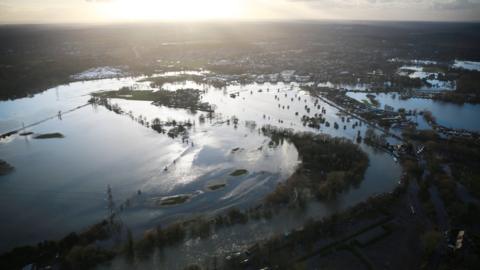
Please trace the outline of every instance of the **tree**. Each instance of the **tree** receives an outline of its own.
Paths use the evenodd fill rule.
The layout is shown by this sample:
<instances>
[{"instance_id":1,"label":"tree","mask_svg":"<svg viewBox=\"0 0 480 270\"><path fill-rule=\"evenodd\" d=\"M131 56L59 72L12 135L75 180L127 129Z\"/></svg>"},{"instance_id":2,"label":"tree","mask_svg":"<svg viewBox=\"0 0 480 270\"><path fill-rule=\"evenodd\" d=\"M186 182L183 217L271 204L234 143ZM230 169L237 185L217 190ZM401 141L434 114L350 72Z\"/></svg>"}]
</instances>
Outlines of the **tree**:
<instances>
[{"instance_id":1,"label":"tree","mask_svg":"<svg viewBox=\"0 0 480 270\"><path fill-rule=\"evenodd\" d=\"M109 219L111 224L113 224L113 220L115 212L115 204L113 198L112 190L110 185L108 185L107 188L107 199L109 215Z\"/></svg>"},{"instance_id":2,"label":"tree","mask_svg":"<svg viewBox=\"0 0 480 270\"><path fill-rule=\"evenodd\" d=\"M134 243L132 233L130 229L128 227L127 229L127 241L125 249L126 253L126 257L130 260L133 260L134 258Z\"/></svg>"},{"instance_id":3,"label":"tree","mask_svg":"<svg viewBox=\"0 0 480 270\"><path fill-rule=\"evenodd\" d=\"M441 233L435 230L431 230L426 232L422 235L422 242L424 249L425 254L428 256L432 255L438 244L441 239Z\"/></svg>"}]
</instances>

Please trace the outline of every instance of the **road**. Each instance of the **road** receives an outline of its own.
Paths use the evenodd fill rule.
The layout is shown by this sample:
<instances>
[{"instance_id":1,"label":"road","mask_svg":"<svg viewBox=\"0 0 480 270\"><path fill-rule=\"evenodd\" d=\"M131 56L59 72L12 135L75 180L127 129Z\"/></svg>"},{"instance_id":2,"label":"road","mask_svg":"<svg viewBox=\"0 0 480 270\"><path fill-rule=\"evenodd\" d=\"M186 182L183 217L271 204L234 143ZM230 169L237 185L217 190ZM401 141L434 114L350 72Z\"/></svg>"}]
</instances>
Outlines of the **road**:
<instances>
[{"instance_id":1,"label":"road","mask_svg":"<svg viewBox=\"0 0 480 270\"><path fill-rule=\"evenodd\" d=\"M392 133L385 129L380 127L375 123L371 121L365 119L355 114L340 106L319 94L317 93L311 93L311 95L317 98L318 98L324 102L337 109L341 112L346 114L354 118L366 123L372 127L387 135L397 139L403 142L405 141L402 137L396 134Z\"/></svg>"}]
</instances>

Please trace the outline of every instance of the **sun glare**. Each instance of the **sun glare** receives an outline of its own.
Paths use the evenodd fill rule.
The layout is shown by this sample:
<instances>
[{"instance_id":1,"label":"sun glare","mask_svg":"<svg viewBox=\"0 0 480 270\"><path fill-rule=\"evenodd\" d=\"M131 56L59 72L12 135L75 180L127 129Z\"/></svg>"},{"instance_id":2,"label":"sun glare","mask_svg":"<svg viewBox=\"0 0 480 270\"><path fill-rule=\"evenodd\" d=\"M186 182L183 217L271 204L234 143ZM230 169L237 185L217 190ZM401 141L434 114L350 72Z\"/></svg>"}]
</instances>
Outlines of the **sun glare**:
<instances>
[{"instance_id":1,"label":"sun glare","mask_svg":"<svg viewBox=\"0 0 480 270\"><path fill-rule=\"evenodd\" d=\"M98 7L99 11L106 17L116 20L129 20L133 21L142 20L170 20L174 21L183 20L198 20L225 19L238 17L241 7L241 0L177 0L173 1L163 0L118 0L101 3Z\"/></svg>"}]
</instances>

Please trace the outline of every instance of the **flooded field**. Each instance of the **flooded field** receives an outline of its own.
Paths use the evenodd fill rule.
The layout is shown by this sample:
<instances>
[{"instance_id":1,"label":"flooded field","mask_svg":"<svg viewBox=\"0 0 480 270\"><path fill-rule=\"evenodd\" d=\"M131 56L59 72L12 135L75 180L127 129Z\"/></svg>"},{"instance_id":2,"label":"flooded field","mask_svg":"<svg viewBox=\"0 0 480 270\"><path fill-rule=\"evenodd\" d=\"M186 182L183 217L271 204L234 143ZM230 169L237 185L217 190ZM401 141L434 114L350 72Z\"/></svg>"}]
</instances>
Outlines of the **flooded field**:
<instances>
[{"instance_id":1,"label":"flooded field","mask_svg":"<svg viewBox=\"0 0 480 270\"><path fill-rule=\"evenodd\" d=\"M294 172L299 162L298 152L292 144L286 142L276 147L269 145L270 140L259 131L262 126L268 125L327 134L355 140L357 135L366 133L367 125L354 125L358 120L341 115L336 109L301 91L298 83L233 84L221 89L190 81L165 84L163 88L172 91L185 88L202 89L202 101L212 104L216 110L213 114L153 105L150 101L115 99L109 100L129 114L117 114L101 106L87 104L91 92L103 90L116 90L124 86L139 90L153 90L148 82L138 82L141 78L106 79L77 82L56 87L34 97L0 102L0 129L2 133L51 117L51 119L26 129L34 134L22 136L18 134L0 141L1 157L15 168L14 172L0 178L0 201L3 205L0 215L8 221L0 224L2 250L47 239L59 238L72 231L78 231L107 216L107 186L111 186L114 201L117 207L126 208L121 213L122 220L136 233L160 224L201 214L211 214L233 207L243 208L257 204L281 182ZM202 250L209 251L205 246L228 249L276 233L293 229L311 217L320 218L353 205L373 195L393 190L400 177L400 167L390 155L361 144L361 148L368 154L370 161L364 181L346 191L332 201L314 204L299 218L288 212L279 215L269 222L254 223L240 228L230 229L208 241L193 245L202 245ZM187 121L193 124L186 137L171 138L148 127L157 118L164 121ZM322 113L329 124L316 129L302 124L302 116L313 116ZM56 132L62 134L63 138L36 140L35 135ZM191 243L177 252L188 252ZM74 108L71 112L57 115L59 111L65 112ZM27 214L20 209L32 209ZM36 226L23 226L34 222Z\"/></svg>"}]
</instances>

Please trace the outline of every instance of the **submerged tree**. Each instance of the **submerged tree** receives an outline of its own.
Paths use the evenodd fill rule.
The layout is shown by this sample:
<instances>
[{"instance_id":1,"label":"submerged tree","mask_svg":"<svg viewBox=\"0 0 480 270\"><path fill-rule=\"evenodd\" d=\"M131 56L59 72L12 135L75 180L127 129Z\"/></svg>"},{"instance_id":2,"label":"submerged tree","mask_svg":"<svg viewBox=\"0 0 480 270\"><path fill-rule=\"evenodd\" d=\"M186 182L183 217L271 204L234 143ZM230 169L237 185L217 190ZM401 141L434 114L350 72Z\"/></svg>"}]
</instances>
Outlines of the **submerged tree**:
<instances>
[{"instance_id":1,"label":"submerged tree","mask_svg":"<svg viewBox=\"0 0 480 270\"><path fill-rule=\"evenodd\" d=\"M112 190L110 185L107 185L107 200L108 206L107 204L108 210L108 216L111 224L113 224L113 219L115 212L115 204L113 198Z\"/></svg>"},{"instance_id":2,"label":"submerged tree","mask_svg":"<svg viewBox=\"0 0 480 270\"><path fill-rule=\"evenodd\" d=\"M132 233L130 229L128 227L127 230L127 242L125 248L125 250L126 256L129 261L133 261L135 253L134 252L134 242Z\"/></svg>"}]
</instances>

